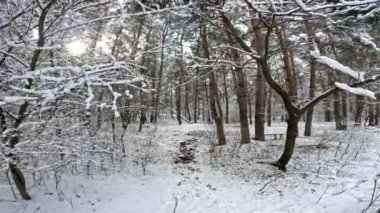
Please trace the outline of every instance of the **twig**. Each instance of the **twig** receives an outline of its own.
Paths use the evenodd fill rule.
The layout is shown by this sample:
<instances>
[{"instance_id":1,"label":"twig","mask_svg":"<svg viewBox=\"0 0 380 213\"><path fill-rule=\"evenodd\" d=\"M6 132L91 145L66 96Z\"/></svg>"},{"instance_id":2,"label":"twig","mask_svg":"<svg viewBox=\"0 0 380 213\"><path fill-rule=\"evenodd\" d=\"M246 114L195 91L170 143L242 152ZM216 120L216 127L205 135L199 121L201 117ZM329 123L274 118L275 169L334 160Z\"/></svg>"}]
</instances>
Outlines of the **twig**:
<instances>
[{"instance_id":1,"label":"twig","mask_svg":"<svg viewBox=\"0 0 380 213\"><path fill-rule=\"evenodd\" d=\"M258 191L260 192L264 190L266 186L270 184L271 183L275 182L278 178L282 177L282 175L280 175L276 176L273 180L271 180L264 184L264 186Z\"/></svg>"},{"instance_id":2,"label":"twig","mask_svg":"<svg viewBox=\"0 0 380 213\"><path fill-rule=\"evenodd\" d=\"M178 199L173 193L173 197L175 201L175 205L173 211L173 213L176 213L176 211L178 204Z\"/></svg>"},{"instance_id":3,"label":"twig","mask_svg":"<svg viewBox=\"0 0 380 213\"><path fill-rule=\"evenodd\" d=\"M370 203L368 205L362 212L363 213L369 209L372 205L374 202L378 197L375 200L374 198L376 190L377 182L377 181L380 177L380 174L377 174L374 179L374 185L371 197Z\"/></svg>"},{"instance_id":4,"label":"twig","mask_svg":"<svg viewBox=\"0 0 380 213\"><path fill-rule=\"evenodd\" d=\"M330 186L331 185L327 185L326 189L324 191L316 202L316 204L319 203L319 202L323 197L326 193L327 191Z\"/></svg>"}]
</instances>

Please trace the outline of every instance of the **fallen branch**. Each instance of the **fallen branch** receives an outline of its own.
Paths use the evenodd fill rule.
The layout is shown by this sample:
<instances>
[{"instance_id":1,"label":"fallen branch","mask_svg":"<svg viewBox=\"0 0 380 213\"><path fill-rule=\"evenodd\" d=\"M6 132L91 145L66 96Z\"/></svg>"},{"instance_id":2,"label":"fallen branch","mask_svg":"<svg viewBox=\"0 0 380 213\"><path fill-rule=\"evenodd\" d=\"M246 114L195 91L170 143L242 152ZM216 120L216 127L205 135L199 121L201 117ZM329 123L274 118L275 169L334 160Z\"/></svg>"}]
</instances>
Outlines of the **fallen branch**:
<instances>
[{"instance_id":1,"label":"fallen branch","mask_svg":"<svg viewBox=\"0 0 380 213\"><path fill-rule=\"evenodd\" d=\"M374 179L374 185L371 197L370 203L368 205L362 212L363 213L369 209L373 204L376 200L379 197L376 197L376 199L374 199L376 191L377 184L377 180L380 178L380 174L377 174Z\"/></svg>"},{"instance_id":2,"label":"fallen branch","mask_svg":"<svg viewBox=\"0 0 380 213\"><path fill-rule=\"evenodd\" d=\"M173 213L176 213L176 211L178 204L178 199L173 193L173 197L175 201L175 205L173 211Z\"/></svg>"},{"instance_id":3,"label":"fallen branch","mask_svg":"<svg viewBox=\"0 0 380 213\"><path fill-rule=\"evenodd\" d=\"M270 184L271 183L275 182L276 181L281 177L283 177L283 175L279 175L277 176L272 180L271 180L264 184L264 186L258 191L260 192L264 190L266 186Z\"/></svg>"}]
</instances>

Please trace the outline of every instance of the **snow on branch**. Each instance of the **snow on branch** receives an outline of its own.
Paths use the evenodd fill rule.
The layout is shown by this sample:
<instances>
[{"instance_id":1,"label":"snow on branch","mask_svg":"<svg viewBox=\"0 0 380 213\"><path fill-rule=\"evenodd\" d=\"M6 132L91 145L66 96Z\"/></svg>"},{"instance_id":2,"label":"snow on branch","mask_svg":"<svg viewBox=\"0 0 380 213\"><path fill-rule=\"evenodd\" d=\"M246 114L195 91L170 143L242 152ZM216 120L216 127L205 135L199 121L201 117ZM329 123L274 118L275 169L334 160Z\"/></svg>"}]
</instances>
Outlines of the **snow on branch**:
<instances>
[{"instance_id":1,"label":"snow on branch","mask_svg":"<svg viewBox=\"0 0 380 213\"><path fill-rule=\"evenodd\" d=\"M364 35L360 34L359 35L355 35L354 39L359 42L362 43L362 44L370 47L377 51L380 51L380 48L377 47L376 43L372 41L372 37L371 39L368 35Z\"/></svg>"},{"instance_id":2,"label":"snow on branch","mask_svg":"<svg viewBox=\"0 0 380 213\"><path fill-rule=\"evenodd\" d=\"M357 88L351 87L346 84L337 82L335 82L335 86L341 89L356 95L365 96L369 97L375 100L376 100L376 94L373 92L369 90L361 88Z\"/></svg>"},{"instance_id":3,"label":"snow on branch","mask_svg":"<svg viewBox=\"0 0 380 213\"><path fill-rule=\"evenodd\" d=\"M342 64L335 60L325 56L321 56L319 53L319 51L311 51L310 54L313 57L319 62L328 66L333 69L341 72L352 77L361 81L364 81L364 72L359 72L355 71L349 67Z\"/></svg>"}]
</instances>

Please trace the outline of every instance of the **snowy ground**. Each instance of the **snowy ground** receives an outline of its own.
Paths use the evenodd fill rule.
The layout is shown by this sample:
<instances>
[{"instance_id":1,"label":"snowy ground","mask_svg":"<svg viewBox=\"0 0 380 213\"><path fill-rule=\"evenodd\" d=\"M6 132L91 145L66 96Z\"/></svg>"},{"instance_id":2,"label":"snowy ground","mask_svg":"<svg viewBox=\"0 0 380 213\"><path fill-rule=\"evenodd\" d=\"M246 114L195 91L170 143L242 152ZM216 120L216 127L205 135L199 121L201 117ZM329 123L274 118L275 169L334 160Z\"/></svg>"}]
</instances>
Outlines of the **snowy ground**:
<instances>
[{"instance_id":1,"label":"snowy ground","mask_svg":"<svg viewBox=\"0 0 380 213\"><path fill-rule=\"evenodd\" d=\"M295 153L286 174L262 162L272 162L282 153L283 140L270 140L263 142L254 141L250 144L241 147L237 144L239 124L228 124L226 130L229 145L221 148L215 147L214 153L210 154L210 142L214 140L213 126L205 124L187 124L180 126L173 124L161 124L155 132L151 126L148 133L136 134L135 140L126 143L127 157L114 168L89 177L83 174L73 176L70 171L71 167L67 168L56 189L53 172L48 177L41 175L40 180L36 181L28 174L28 182L33 200L27 201L15 200L6 179L2 180L0 187L0 213L25 212L84 212L140 213L145 212L249 212L361 212L368 206L372 194L375 176L379 173L380 159L380 147L377 143L380 136L380 128L352 128L348 131L341 132L333 131L334 124L314 124L314 137L299 137ZM196 158L188 164L174 163L181 142L187 142L187 146L192 148ZM284 124L275 123L267 132L285 132ZM375 202L367 212L375 212L380 206L380 202ZM144 176L142 168L144 159L150 159ZM147 138L151 140L152 145L146 146ZM302 123L300 133L303 133Z\"/></svg>"}]
</instances>

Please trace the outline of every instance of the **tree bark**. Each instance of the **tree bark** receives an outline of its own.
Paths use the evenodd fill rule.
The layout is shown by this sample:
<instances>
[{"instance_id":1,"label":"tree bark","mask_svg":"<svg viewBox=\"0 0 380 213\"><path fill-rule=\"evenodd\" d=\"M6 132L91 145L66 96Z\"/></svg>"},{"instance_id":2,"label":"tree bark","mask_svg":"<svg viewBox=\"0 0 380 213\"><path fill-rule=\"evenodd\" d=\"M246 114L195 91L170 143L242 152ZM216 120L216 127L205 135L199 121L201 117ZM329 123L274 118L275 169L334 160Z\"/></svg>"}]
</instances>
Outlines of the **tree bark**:
<instances>
[{"instance_id":1,"label":"tree bark","mask_svg":"<svg viewBox=\"0 0 380 213\"><path fill-rule=\"evenodd\" d=\"M158 74L158 78L156 84L156 88L154 104L154 115L153 122L156 123L157 123L159 112L159 105L161 89L163 72L164 68L164 49L165 41L167 34L168 30L168 26L165 26L165 27L162 33L161 41L161 45L160 64Z\"/></svg>"},{"instance_id":2,"label":"tree bark","mask_svg":"<svg viewBox=\"0 0 380 213\"><path fill-rule=\"evenodd\" d=\"M139 93L140 95L140 117L139 130L137 131L141 132L144 124L145 124L147 119L146 115L145 98L145 94L142 90L141 88Z\"/></svg>"},{"instance_id":3,"label":"tree bark","mask_svg":"<svg viewBox=\"0 0 380 213\"><path fill-rule=\"evenodd\" d=\"M246 90L248 102L247 105L248 103L248 112L249 124L251 125L253 124L252 113L252 100L250 92L252 93L252 91L250 89L250 85L248 81L246 74L245 76L246 86L247 92Z\"/></svg>"},{"instance_id":4,"label":"tree bark","mask_svg":"<svg viewBox=\"0 0 380 213\"><path fill-rule=\"evenodd\" d=\"M240 128L241 138L240 142L241 144L245 144L250 143L250 138L248 118L248 106L247 87L245 79L245 74L244 74L242 66L240 64L240 60L241 62L240 56L237 51L238 50L232 49L230 51L231 58L237 66L232 66L232 71L235 76L235 90L236 92L239 109ZM228 34L229 45L233 46L234 44L232 36Z\"/></svg>"},{"instance_id":5,"label":"tree bark","mask_svg":"<svg viewBox=\"0 0 380 213\"><path fill-rule=\"evenodd\" d=\"M210 106L212 117L215 122L216 126L218 141L218 145L225 145L226 141L224 132L223 119L223 113L221 107L219 95L218 91L218 87L216 77L212 67L208 67L207 70L209 74L208 73L209 83L209 90ZM202 43L203 55L204 58L209 59L210 57L210 53L209 55L207 36L206 25L202 25L201 29L200 30L200 35Z\"/></svg>"},{"instance_id":6,"label":"tree bark","mask_svg":"<svg viewBox=\"0 0 380 213\"><path fill-rule=\"evenodd\" d=\"M225 122L226 124L229 123L229 102L228 91L228 87L226 77L227 73L225 68L223 68L223 79L224 89L225 105Z\"/></svg>"},{"instance_id":7,"label":"tree bark","mask_svg":"<svg viewBox=\"0 0 380 213\"><path fill-rule=\"evenodd\" d=\"M375 109L376 111L375 107L375 103L372 102L372 100L369 104L368 102L368 126L375 126L375 122L376 118L375 119L376 114Z\"/></svg>"},{"instance_id":8,"label":"tree bark","mask_svg":"<svg viewBox=\"0 0 380 213\"><path fill-rule=\"evenodd\" d=\"M284 151L280 158L275 164L280 170L286 171L286 166L290 160L293 154L295 145L295 142L298 135L298 123L300 118L296 116L293 115L294 112L290 111L288 115L287 126L286 136L285 147Z\"/></svg>"},{"instance_id":9,"label":"tree bark","mask_svg":"<svg viewBox=\"0 0 380 213\"><path fill-rule=\"evenodd\" d=\"M199 88L198 90L199 85L198 83L198 79L197 79L194 84L195 84L194 87L194 108L193 113L194 123L197 123L198 113L198 94Z\"/></svg>"},{"instance_id":10,"label":"tree bark","mask_svg":"<svg viewBox=\"0 0 380 213\"><path fill-rule=\"evenodd\" d=\"M342 91L341 98L343 99L341 100L342 106L341 104L342 108L342 125L341 123L343 130L347 130L347 118L348 120L347 115L347 91Z\"/></svg>"},{"instance_id":11,"label":"tree bark","mask_svg":"<svg viewBox=\"0 0 380 213\"><path fill-rule=\"evenodd\" d=\"M173 92L174 91L170 90L170 108L173 109L174 108L173 104L174 106L173 102L173 98L174 100L173 96ZM172 121L174 119L174 115L173 111L170 111Z\"/></svg>"},{"instance_id":12,"label":"tree bark","mask_svg":"<svg viewBox=\"0 0 380 213\"><path fill-rule=\"evenodd\" d=\"M309 99L312 100L315 96L316 76L316 61L314 57L309 56L310 75L309 90ZM313 51L314 50L313 45L315 41L314 29L308 21L309 20L305 20L305 24L306 28L308 42L309 52ZM307 136L311 136L312 123L313 117L313 108L311 108L306 114L305 128L304 135Z\"/></svg>"},{"instance_id":13,"label":"tree bark","mask_svg":"<svg viewBox=\"0 0 380 213\"><path fill-rule=\"evenodd\" d=\"M30 200L31 198L26 189L26 184L25 179L23 174L16 164L17 156L13 151L15 147L20 141L20 132L16 131L14 134L8 137L9 147L11 151L10 152L7 157L9 157L8 165L14 181L21 195L24 200ZM56 0L50 0L43 9L41 7L41 12L38 21L38 25L37 27L38 31L38 35L37 46L42 48L45 44L45 21L47 17L49 11L53 6L56 2ZM29 106L29 102L25 101L20 107L18 111L17 117L13 124L13 128L17 130L22 123L27 117L27 111ZM37 63L39 59L43 49L36 49L33 53L29 67L30 71L33 72L37 67ZM28 79L24 89L31 89L33 83L33 79Z\"/></svg>"},{"instance_id":14,"label":"tree bark","mask_svg":"<svg viewBox=\"0 0 380 213\"><path fill-rule=\"evenodd\" d=\"M353 125L357 126L361 126L362 122L362 113L364 108L365 102L365 97L363 96L356 96L355 102L356 106L355 116L354 120L355 124Z\"/></svg>"},{"instance_id":15,"label":"tree bark","mask_svg":"<svg viewBox=\"0 0 380 213\"><path fill-rule=\"evenodd\" d=\"M180 125L182 124L181 113L181 86L180 86L182 83L182 67L180 68L179 77L179 83L176 88L175 92L176 100L175 98L176 112L176 116L178 124Z\"/></svg>"},{"instance_id":16,"label":"tree bark","mask_svg":"<svg viewBox=\"0 0 380 213\"><path fill-rule=\"evenodd\" d=\"M257 63L256 87L256 91L255 114L255 134L254 139L264 141L265 139L265 87L266 83L263 74L263 69L260 63ZM265 55L265 44L259 24L252 20L252 24L255 41L256 50L259 55ZM250 15L254 15L253 11L250 10Z\"/></svg>"},{"instance_id":17,"label":"tree bark","mask_svg":"<svg viewBox=\"0 0 380 213\"><path fill-rule=\"evenodd\" d=\"M285 33L285 29L281 29L279 28L281 27L277 26L275 28L275 32L277 35L282 52L283 56L284 68L286 76L286 80L288 89L288 93L294 103L295 102L297 101L297 77L295 74L295 70L293 66L292 60L292 54L290 54L290 50L287 44L286 34Z\"/></svg>"},{"instance_id":18,"label":"tree bark","mask_svg":"<svg viewBox=\"0 0 380 213\"><path fill-rule=\"evenodd\" d=\"M267 105L267 116L266 114L267 121L267 125L268 127L271 126L272 118L272 90L269 86L268 90Z\"/></svg>"},{"instance_id":19,"label":"tree bark","mask_svg":"<svg viewBox=\"0 0 380 213\"><path fill-rule=\"evenodd\" d=\"M375 121L375 125L378 126L379 125L380 111L380 104L378 103L376 103L376 108Z\"/></svg>"},{"instance_id":20,"label":"tree bark","mask_svg":"<svg viewBox=\"0 0 380 213\"><path fill-rule=\"evenodd\" d=\"M191 121L190 103L189 100L190 88L189 84L186 84L185 89L185 114L188 120Z\"/></svg>"},{"instance_id":21,"label":"tree bark","mask_svg":"<svg viewBox=\"0 0 380 213\"><path fill-rule=\"evenodd\" d=\"M334 115L336 130L344 130L344 127L342 125L342 112L341 97L341 93L340 91L336 91L334 94Z\"/></svg>"}]
</instances>

